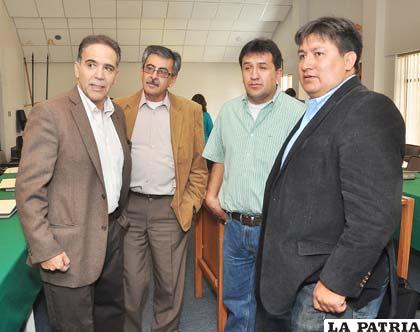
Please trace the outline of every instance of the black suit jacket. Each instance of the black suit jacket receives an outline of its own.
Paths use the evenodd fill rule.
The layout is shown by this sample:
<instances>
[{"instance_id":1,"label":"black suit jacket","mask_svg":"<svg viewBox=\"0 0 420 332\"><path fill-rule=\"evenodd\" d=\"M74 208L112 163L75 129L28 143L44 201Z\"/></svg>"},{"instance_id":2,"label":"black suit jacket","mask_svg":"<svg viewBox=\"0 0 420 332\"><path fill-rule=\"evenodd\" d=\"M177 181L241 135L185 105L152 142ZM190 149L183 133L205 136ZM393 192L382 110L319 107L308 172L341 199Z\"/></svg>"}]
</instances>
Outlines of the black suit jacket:
<instances>
[{"instance_id":1,"label":"black suit jacket","mask_svg":"<svg viewBox=\"0 0 420 332\"><path fill-rule=\"evenodd\" d=\"M393 233L400 220L402 187L402 158L404 153L405 129L401 115L391 100L384 96L367 90L355 76L349 80L337 90L304 129L288 154L280 171L281 159L288 142L301 123L298 123L281 149L267 181L263 209L263 222L258 263L258 293L264 307L269 313L280 316L286 314L292 307L299 287L314 276L321 279L328 288L337 293L353 299L359 298L370 279L385 280L375 273L374 267L382 257ZM395 261L392 255L391 264Z\"/></svg>"}]
</instances>

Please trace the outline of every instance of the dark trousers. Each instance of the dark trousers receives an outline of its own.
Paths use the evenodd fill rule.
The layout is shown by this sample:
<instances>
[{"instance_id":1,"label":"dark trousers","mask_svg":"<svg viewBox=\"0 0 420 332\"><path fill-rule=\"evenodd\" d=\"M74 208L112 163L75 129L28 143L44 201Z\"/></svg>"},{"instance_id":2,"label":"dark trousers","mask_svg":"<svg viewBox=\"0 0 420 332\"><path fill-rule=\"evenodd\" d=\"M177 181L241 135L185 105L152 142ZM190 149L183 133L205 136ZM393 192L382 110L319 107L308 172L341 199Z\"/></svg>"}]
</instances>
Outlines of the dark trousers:
<instances>
[{"instance_id":1,"label":"dark trousers","mask_svg":"<svg viewBox=\"0 0 420 332\"><path fill-rule=\"evenodd\" d=\"M47 305L48 314L52 331L57 332L114 332L123 330L124 297L123 296L123 241L125 230L114 220L110 217L109 223L106 255L102 272L98 280L93 284L78 288L71 288L58 286L46 283L43 284Z\"/></svg>"}]
</instances>

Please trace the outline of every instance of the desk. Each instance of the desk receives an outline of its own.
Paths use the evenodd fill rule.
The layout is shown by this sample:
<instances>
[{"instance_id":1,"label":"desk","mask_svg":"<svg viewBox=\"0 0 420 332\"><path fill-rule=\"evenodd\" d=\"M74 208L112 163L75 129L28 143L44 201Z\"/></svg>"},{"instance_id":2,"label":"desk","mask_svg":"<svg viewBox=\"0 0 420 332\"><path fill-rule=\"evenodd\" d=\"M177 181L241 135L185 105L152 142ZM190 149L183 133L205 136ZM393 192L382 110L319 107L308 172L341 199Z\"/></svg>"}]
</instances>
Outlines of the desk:
<instances>
[{"instance_id":1,"label":"desk","mask_svg":"<svg viewBox=\"0 0 420 332\"><path fill-rule=\"evenodd\" d=\"M217 332L223 332L227 317L227 310L224 306L222 301L223 269L223 249L224 225L218 221L212 213L208 210L206 206L202 206L196 218L195 239L195 296L198 298L202 296L202 282L203 276L207 278L211 286L217 295Z\"/></svg>"},{"instance_id":2,"label":"desk","mask_svg":"<svg viewBox=\"0 0 420 332\"><path fill-rule=\"evenodd\" d=\"M403 185L403 192L405 196L411 197L415 200L414 211L413 221L412 236L411 244L412 248L417 249L415 250L420 250L420 173L417 173L415 180L404 180Z\"/></svg>"},{"instance_id":3,"label":"desk","mask_svg":"<svg viewBox=\"0 0 420 332\"><path fill-rule=\"evenodd\" d=\"M0 331L18 331L31 312L32 306L41 288L39 273L37 269L32 269L26 265L26 259L27 255L25 238L23 234L18 215L15 213L10 219L0 219ZM14 192L8 192L0 191L0 199L9 199L14 198ZM3 174L0 179L7 178L13 178L16 174Z\"/></svg>"}]
</instances>

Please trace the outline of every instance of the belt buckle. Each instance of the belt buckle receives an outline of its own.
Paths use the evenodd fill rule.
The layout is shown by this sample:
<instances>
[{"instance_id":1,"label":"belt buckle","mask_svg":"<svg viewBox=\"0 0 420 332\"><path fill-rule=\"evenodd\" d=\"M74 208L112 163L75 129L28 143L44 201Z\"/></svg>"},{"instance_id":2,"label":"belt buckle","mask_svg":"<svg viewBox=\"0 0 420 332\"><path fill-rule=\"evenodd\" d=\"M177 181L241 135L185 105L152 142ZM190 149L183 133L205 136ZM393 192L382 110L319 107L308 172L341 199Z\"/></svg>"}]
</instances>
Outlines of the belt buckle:
<instances>
[{"instance_id":1,"label":"belt buckle","mask_svg":"<svg viewBox=\"0 0 420 332\"><path fill-rule=\"evenodd\" d=\"M249 224L250 226L254 226L256 225L255 222L255 216L247 216L248 221L249 219Z\"/></svg>"}]
</instances>

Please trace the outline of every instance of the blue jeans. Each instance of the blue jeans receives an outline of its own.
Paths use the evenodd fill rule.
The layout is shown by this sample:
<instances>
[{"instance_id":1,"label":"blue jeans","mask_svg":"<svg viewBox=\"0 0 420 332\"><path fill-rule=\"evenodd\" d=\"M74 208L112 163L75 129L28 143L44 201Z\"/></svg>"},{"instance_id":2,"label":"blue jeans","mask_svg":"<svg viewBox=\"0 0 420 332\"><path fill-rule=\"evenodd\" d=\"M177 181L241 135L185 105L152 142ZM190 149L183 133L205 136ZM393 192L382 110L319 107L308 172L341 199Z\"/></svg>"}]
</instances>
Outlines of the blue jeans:
<instances>
[{"instance_id":1,"label":"blue jeans","mask_svg":"<svg viewBox=\"0 0 420 332\"><path fill-rule=\"evenodd\" d=\"M223 248L223 301L229 312L228 319L225 328L225 332L253 332L254 330L256 311L255 286L255 263L258 250L259 237L260 233L260 226L246 226L234 219L229 219L225 225Z\"/></svg>"},{"instance_id":2,"label":"blue jeans","mask_svg":"<svg viewBox=\"0 0 420 332\"><path fill-rule=\"evenodd\" d=\"M382 290L379 296L360 309L355 310L348 305L345 312L337 314L335 313L326 313L314 309L313 304L312 296L316 283L309 284L301 288L297 295L295 303L293 307L290 320L285 318L284 319L280 319L273 316L267 315L265 332L320 332L324 331L324 319L375 319L378 313L388 285L388 278L386 282L382 287Z\"/></svg>"},{"instance_id":3,"label":"blue jeans","mask_svg":"<svg viewBox=\"0 0 420 332\"><path fill-rule=\"evenodd\" d=\"M345 312L339 314L322 312L318 311L313 308L312 296L314 288L316 284L310 284L303 287L298 293L292 313L291 323L293 332L313 332L324 331L324 319L372 319L376 318L384 296L387 288L388 280L383 287L380 295L365 306L357 310L355 310L348 306Z\"/></svg>"}]
</instances>

